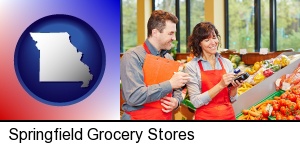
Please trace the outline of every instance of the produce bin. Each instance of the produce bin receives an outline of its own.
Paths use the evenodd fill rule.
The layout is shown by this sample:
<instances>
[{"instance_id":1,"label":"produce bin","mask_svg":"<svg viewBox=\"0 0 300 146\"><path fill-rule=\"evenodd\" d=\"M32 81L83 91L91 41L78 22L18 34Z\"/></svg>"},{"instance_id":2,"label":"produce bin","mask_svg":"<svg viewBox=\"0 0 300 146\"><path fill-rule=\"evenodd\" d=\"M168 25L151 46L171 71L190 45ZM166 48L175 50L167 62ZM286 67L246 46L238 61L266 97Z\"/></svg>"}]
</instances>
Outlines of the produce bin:
<instances>
[{"instance_id":1,"label":"produce bin","mask_svg":"<svg viewBox=\"0 0 300 146\"><path fill-rule=\"evenodd\" d=\"M271 76L267 78L261 82L254 86L250 89L244 93L239 96L236 102L233 103L233 106L236 116L241 113L242 110L252 106L253 105L264 98L265 97L276 91L275 85L275 81L282 76L286 74L290 74L291 73L297 68L300 63L300 59L295 60L297 61L292 62L292 63L276 72ZM282 55L286 55L286 56L290 55L299 54L299 52L285 52L281 54L278 56Z\"/></svg>"},{"instance_id":2,"label":"produce bin","mask_svg":"<svg viewBox=\"0 0 300 146\"><path fill-rule=\"evenodd\" d=\"M281 97L279 96L285 92L284 90L279 90L269 95L263 99L253 105L248 107L247 109L249 109L253 106L255 106L261 103L266 101L267 100L273 100L275 96L276 98L276 96ZM236 115L236 119L237 119L244 114L241 112ZM269 117L270 120L274 120L274 118L273 117Z\"/></svg>"}]
</instances>

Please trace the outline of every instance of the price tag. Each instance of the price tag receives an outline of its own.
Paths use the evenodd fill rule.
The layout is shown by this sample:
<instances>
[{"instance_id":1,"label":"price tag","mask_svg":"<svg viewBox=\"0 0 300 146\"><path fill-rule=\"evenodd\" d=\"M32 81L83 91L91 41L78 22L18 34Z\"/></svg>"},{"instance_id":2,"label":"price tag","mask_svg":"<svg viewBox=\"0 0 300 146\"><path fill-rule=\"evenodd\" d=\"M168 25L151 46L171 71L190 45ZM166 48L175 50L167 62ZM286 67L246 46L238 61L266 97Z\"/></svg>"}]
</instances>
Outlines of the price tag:
<instances>
[{"instance_id":1,"label":"price tag","mask_svg":"<svg viewBox=\"0 0 300 146\"><path fill-rule=\"evenodd\" d=\"M266 55L268 52L268 48L260 48L260 50L259 54Z\"/></svg>"},{"instance_id":2,"label":"price tag","mask_svg":"<svg viewBox=\"0 0 300 146\"><path fill-rule=\"evenodd\" d=\"M243 54L247 54L247 50L245 49L240 49L240 54L245 55Z\"/></svg>"}]
</instances>

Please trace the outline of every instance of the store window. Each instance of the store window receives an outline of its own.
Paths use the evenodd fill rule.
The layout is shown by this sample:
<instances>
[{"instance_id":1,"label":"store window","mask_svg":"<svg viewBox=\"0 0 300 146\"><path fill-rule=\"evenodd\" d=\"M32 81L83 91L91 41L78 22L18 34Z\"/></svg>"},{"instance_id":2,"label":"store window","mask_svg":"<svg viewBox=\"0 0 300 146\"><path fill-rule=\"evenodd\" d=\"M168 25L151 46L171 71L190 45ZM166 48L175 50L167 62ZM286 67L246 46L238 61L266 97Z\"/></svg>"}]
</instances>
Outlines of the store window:
<instances>
[{"instance_id":1,"label":"store window","mask_svg":"<svg viewBox=\"0 0 300 146\"><path fill-rule=\"evenodd\" d=\"M175 9L176 11L175 6L175 0L155 0L155 10L164 10L170 12L175 15Z\"/></svg>"},{"instance_id":2,"label":"store window","mask_svg":"<svg viewBox=\"0 0 300 146\"><path fill-rule=\"evenodd\" d=\"M179 7L179 15L180 13L179 21L180 31L179 29L180 33L180 51L181 53L185 53L187 52L186 45L187 39L186 39L187 34L186 30L187 26L186 15L186 1L184 0L180 0Z\"/></svg>"},{"instance_id":3,"label":"store window","mask_svg":"<svg viewBox=\"0 0 300 146\"><path fill-rule=\"evenodd\" d=\"M268 48L270 52L270 50L275 51L288 50L292 49L296 51L300 52L300 43L297 42L300 40L300 10L299 8L300 4L300 0L277 0L271 1L276 4L276 7L271 6L275 11L276 15L272 16L270 13L270 0L260 0L260 10L261 16L258 21L260 21L260 34L258 34L261 38L258 43L260 44L260 48ZM226 13L228 13L228 38L226 43L228 48L238 50L242 48L246 48L248 52L253 52L255 49L254 23L255 15L254 16L255 9L254 4L254 0L227 0L228 10ZM270 48L270 43L274 42L274 48ZM270 25L275 26L273 31L271 30ZM270 22L273 18L274 22ZM277 32L275 34L270 32ZM238 17L235 15L238 14Z\"/></svg>"},{"instance_id":4,"label":"store window","mask_svg":"<svg viewBox=\"0 0 300 146\"><path fill-rule=\"evenodd\" d=\"M121 14L122 12L121 24L122 22L121 31L121 48L120 52L122 53L133 47L137 46L137 15L132 15L137 13L137 0L122 0L121 2L122 7L121 7L122 9Z\"/></svg>"},{"instance_id":5,"label":"store window","mask_svg":"<svg viewBox=\"0 0 300 146\"><path fill-rule=\"evenodd\" d=\"M190 25L190 32L192 32L194 27L199 23L205 21L205 17L204 8L205 0L191 0L190 9L190 15L191 19L189 20L191 20Z\"/></svg>"},{"instance_id":6,"label":"store window","mask_svg":"<svg viewBox=\"0 0 300 146\"><path fill-rule=\"evenodd\" d=\"M230 34L226 36L229 36L228 41L229 41L228 45L228 49L239 51L239 49L247 49L247 52L254 52L255 48L254 28L255 16L254 11L255 13L254 4L254 0L228 0L228 21L229 27L228 26L229 33Z\"/></svg>"},{"instance_id":7,"label":"store window","mask_svg":"<svg viewBox=\"0 0 300 146\"><path fill-rule=\"evenodd\" d=\"M204 4L205 0L154 0L155 10L160 9L168 11L176 15L179 19L179 24L178 22L179 27L177 31L177 43L180 44L176 47L179 47L176 52L185 53L189 52L187 49L187 39L195 25L200 22L205 20L204 19Z\"/></svg>"},{"instance_id":8,"label":"store window","mask_svg":"<svg viewBox=\"0 0 300 146\"><path fill-rule=\"evenodd\" d=\"M177 31L177 41L178 47L177 45L176 51L181 53L185 53L189 52L186 47L187 45L187 38L190 34L195 25L200 22L205 21L204 14L204 6L205 0L153 0L154 9L160 9L171 12L175 15L178 15L179 21L178 25L179 27ZM121 47L120 52L122 53L133 47L137 46L137 16L132 14L137 14L137 0L121 0L121 9L122 7L121 14Z\"/></svg>"},{"instance_id":9,"label":"store window","mask_svg":"<svg viewBox=\"0 0 300 146\"><path fill-rule=\"evenodd\" d=\"M296 51L300 52L300 42L299 44L300 36L300 8L299 10L300 5L300 1L298 0L278 0L276 1L277 11L277 50L293 49Z\"/></svg>"},{"instance_id":10,"label":"store window","mask_svg":"<svg viewBox=\"0 0 300 146\"><path fill-rule=\"evenodd\" d=\"M270 5L269 1L271 0L261 0L261 44L261 48L268 48L270 52Z\"/></svg>"}]
</instances>

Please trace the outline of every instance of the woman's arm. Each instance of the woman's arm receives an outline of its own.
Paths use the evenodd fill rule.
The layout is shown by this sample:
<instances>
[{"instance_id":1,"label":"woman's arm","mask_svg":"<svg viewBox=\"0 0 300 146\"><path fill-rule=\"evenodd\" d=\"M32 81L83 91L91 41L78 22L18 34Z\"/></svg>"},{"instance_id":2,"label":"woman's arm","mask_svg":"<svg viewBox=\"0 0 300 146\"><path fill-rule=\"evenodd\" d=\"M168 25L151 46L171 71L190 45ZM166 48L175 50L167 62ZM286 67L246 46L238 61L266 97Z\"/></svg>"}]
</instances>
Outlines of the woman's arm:
<instances>
[{"instance_id":1,"label":"woman's arm","mask_svg":"<svg viewBox=\"0 0 300 146\"><path fill-rule=\"evenodd\" d=\"M207 91L202 93L201 89L202 89L200 82L201 82L200 71L197 61L193 60L186 64L184 71L189 74L190 78L190 79L187 83L187 88L191 103L197 108L202 107L200 106L207 105L211 100L211 99Z\"/></svg>"}]
</instances>

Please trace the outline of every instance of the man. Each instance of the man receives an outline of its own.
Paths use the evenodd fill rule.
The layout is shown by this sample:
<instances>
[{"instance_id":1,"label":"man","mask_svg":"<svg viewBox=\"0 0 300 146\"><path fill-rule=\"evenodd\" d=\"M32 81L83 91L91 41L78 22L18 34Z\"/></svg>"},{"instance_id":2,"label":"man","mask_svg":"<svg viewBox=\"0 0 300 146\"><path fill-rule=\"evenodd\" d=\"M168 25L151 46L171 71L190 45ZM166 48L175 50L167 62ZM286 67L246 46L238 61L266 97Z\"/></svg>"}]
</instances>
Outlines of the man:
<instances>
[{"instance_id":1,"label":"man","mask_svg":"<svg viewBox=\"0 0 300 146\"><path fill-rule=\"evenodd\" d=\"M144 82L143 66L146 54L149 54L173 60L172 56L166 52L172 48L172 41L176 40L175 36L176 30L176 23L178 22L178 18L172 14L161 10L157 10L152 12L151 16L148 21L147 27L148 31L148 36L143 45L131 49L124 53L122 57L120 70L122 86L122 95L125 101L121 108L125 111L121 119L126 120L172 120L172 111L178 107L183 99L181 92L181 87L185 85L189 78L187 73L180 72L176 72L169 80L148 86ZM155 108L144 106L146 104L154 102L155 101L160 101L163 108ZM172 97L167 97L168 93L172 93Z\"/></svg>"}]
</instances>

